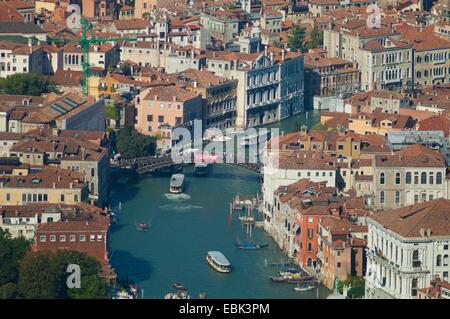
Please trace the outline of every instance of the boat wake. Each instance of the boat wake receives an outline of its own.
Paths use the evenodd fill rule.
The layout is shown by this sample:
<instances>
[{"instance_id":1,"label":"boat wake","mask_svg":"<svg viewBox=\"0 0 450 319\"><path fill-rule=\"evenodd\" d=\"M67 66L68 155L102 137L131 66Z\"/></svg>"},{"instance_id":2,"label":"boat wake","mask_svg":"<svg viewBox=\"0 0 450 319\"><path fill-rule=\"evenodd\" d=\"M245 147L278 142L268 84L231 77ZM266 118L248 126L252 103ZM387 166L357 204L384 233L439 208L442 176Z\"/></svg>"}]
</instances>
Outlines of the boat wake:
<instances>
[{"instance_id":1,"label":"boat wake","mask_svg":"<svg viewBox=\"0 0 450 319\"><path fill-rule=\"evenodd\" d=\"M187 194L183 193L179 194L175 194L167 193L163 195L169 200L174 201L183 201L191 199L191 196Z\"/></svg>"},{"instance_id":2,"label":"boat wake","mask_svg":"<svg viewBox=\"0 0 450 319\"><path fill-rule=\"evenodd\" d=\"M188 212L195 209L199 209L203 208L202 206L187 204L189 205L179 205L171 204L168 204L164 205L158 207L161 209L167 211L184 212Z\"/></svg>"}]
</instances>

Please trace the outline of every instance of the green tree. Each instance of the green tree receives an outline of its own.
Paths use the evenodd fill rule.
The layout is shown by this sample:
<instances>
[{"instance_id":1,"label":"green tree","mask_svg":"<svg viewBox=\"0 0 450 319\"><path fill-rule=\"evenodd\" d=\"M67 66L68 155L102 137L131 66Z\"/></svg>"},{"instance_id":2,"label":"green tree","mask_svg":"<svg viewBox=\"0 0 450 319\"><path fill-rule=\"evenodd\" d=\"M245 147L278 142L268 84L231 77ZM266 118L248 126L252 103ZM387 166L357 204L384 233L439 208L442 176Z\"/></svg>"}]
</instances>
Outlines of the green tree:
<instances>
[{"instance_id":1,"label":"green tree","mask_svg":"<svg viewBox=\"0 0 450 319\"><path fill-rule=\"evenodd\" d=\"M106 281L102 278L97 275L93 275L89 276L81 276L81 289L68 289L68 296L72 299L106 299L110 297L109 287Z\"/></svg>"},{"instance_id":2,"label":"green tree","mask_svg":"<svg viewBox=\"0 0 450 319\"><path fill-rule=\"evenodd\" d=\"M133 129L129 127L126 127L119 130L117 141L117 150L123 158L132 158L148 156L154 154L156 149L156 141L155 137L142 134Z\"/></svg>"},{"instance_id":3,"label":"green tree","mask_svg":"<svg viewBox=\"0 0 450 319\"><path fill-rule=\"evenodd\" d=\"M131 67L127 64L123 63L125 64L121 64L120 69L120 70L124 76L130 76L131 74Z\"/></svg>"},{"instance_id":4,"label":"green tree","mask_svg":"<svg viewBox=\"0 0 450 319\"><path fill-rule=\"evenodd\" d=\"M58 252L55 259L57 264L60 265L61 269L67 269L68 264L76 264L80 266L81 274L81 288L73 288L67 290L67 296L72 299L104 299L109 297L109 293L108 284L105 279L97 276L101 269L100 265L96 259L83 253L71 251L64 251L62 252Z\"/></svg>"},{"instance_id":5,"label":"green tree","mask_svg":"<svg viewBox=\"0 0 450 319\"><path fill-rule=\"evenodd\" d=\"M305 28L303 27L294 27L288 37L287 47L296 52L303 49L305 33Z\"/></svg>"},{"instance_id":6,"label":"green tree","mask_svg":"<svg viewBox=\"0 0 450 319\"><path fill-rule=\"evenodd\" d=\"M64 286L65 282L64 277L64 270L61 264L56 263L54 254L47 252L29 252L23 259L20 264L19 280L18 284L19 292L25 299L49 299L62 298L66 297Z\"/></svg>"},{"instance_id":7,"label":"green tree","mask_svg":"<svg viewBox=\"0 0 450 319\"><path fill-rule=\"evenodd\" d=\"M31 243L22 237L12 239L9 233L5 231L0 228L0 287L8 283L16 283L18 279L19 275L18 269L20 261L26 253Z\"/></svg>"},{"instance_id":8,"label":"green tree","mask_svg":"<svg viewBox=\"0 0 450 319\"><path fill-rule=\"evenodd\" d=\"M8 283L0 287L0 299L16 299L18 296L18 291L17 286L13 283Z\"/></svg>"},{"instance_id":9,"label":"green tree","mask_svg":"<svg viewBox=\"0 0 450 319\"><path fill-rule=\"evenodd\" d=\"M306 46L306 49L310 49L320 47L318 46L323 46L323 31L319 31L316 26L315 26L311 32L310 34L311 40Z\"/></svg>"},{"instance_id":10,"label":"green tree","mask_svg":"<svg viewBox=\"0 0 450 319\"><path fill-rule=\"evenodd\" d=\"M42 94L42 93L57 92L57 90L54 83L50 82L47 77L34 73L19 73L9 76L5 79L0 79L0 93L8 94L29 95L38 96Z\"/></svg>"}]
</instances>

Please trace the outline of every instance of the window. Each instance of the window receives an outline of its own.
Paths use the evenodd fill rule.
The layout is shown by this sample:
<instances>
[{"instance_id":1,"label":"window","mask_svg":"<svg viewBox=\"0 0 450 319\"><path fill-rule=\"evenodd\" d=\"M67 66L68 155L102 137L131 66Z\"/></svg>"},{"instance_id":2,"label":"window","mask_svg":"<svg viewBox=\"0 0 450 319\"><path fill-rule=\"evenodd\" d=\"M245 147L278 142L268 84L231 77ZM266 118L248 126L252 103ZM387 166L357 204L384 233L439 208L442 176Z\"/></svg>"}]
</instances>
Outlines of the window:
<instances>
[{"instance_id":1,"label":"window","mask_svg":"<svg viewBox=\"0 0 450 319\"><path fill-rule=\"evenodd\" d=\"M312 243L310 242L308 242L307 246L307 250L308 252L312 252Z\"/></svg>"},{"instance_id":2,"label":"window","mask_svg":"<svg viewBox=\"0 0 450 319\"><path fill-rule=\"evenodd\" d=\"M383 205L385 202L385 195L384 191L381 191L380 194L379 199L380 205Z\"/></svg>"},{"instance_id":3,"label":"window","mask_svg":"<svg viewBox=\"0 0 450 319\"><path fill-rule=\"evenodd\" d=\"M429 184L434 184L434 174L435 173L431 172L429 174Z\"/></svg>"},{"instance_id":4,"label":"window","mask_svg":"<svg viewBox=\"0 0 450 319\"><path fill-rule=\"evenodd\" d=\"M46 242L46 236L45 235L41 235L40 238L40 242Z\"/></svg>"},{"instance_id":5,"label":"window","mask_svg":"<svg viewBox=\"0 0 450 319\"><path fill-rule=\"evenodd\" d=\"M153 115L149 114L151 115L147 115L147 120L148 122L152 122L153 120Z\"/></svg>"},{"instance_id":6,"label":"window","mask_svg":"<svg viewBox=\"0 0 450 319\"><path fill-rule=\"evenodd\" d=\"M385 173L383 172L381 173L380 174L379 183L383 185L385 184Z\"/></svg>"},{"instance_id":7,"label":"window","mask_svg":"<svg viewBox=\"0 0 450 319\"><path fill-rule=\"evenodd\" d=\"M443 266L448 266L449 264L448 265L448 260L449 258L447 254L443 256Z\"/></svg>"},{"instance_id":8,"label":"window","mask_svg":"<svg viewBox=\"0 0 450 319\"><path fill-rule=\"evenodd\" d=\"M95 241L95 235L90 235L90 239L91 243L93 241Z\"/></svg>"},{"instance_id":9,"label":"window","mask_svg":"<svg viewBox=\"0 0 450 319\"><path fill-rule=\"evenodd\" d=\"M400 204L400 191L396 191L395 194L395 203L398 207Z\"/></svg>"},{"instance_id":10,"label":"window","mask_svg":"<svg viewBox=\"0 0 450 319\"><path fill-rule=\"evenodd\" d=\"M80 237L80 242L85 242L86 239L85 235L80 235L79 239Z\"/></svg>"},{"instance_id":11,"label":"window","mask_svg":"<svg viewBox=\"0 0 450 319\"><path fill-rule=\"evenodd\" d=\"M61 194L60 197L60 201L63 202L65 201L65 197L64 194Z\"/></svg>"},{"instance_id":12,"label":"window","mask_svg":"<svg viewBox=\"0 0 450 319\"><path fill-rule=\"evenodd\" d=\"M76 236L74 235L70 235L70 237L69 237L71 242L75 242L76 240Z\"/></svg>"},{"instance_id":13,"label":"window","mask_svg":"<svg viewBox=\"0 0 450 319\"><path fill-rule=\"evenodd\" d=\"M314 230L311 228L309 228L308 231L308 238L311 239L313 238Z\"/></svg>"},{"instance_id":14,"label":"window","mask_svg":"<svg viewBox=\"0 0 450 319\"><path fill-rule=\"evenodd\" d=\"M411 180L412 176L411 177L411 172L407 172L406 174L405 183L407 184L411 184Z\"/></svg>"},{"instance_id":15,"label":"window","mask_svg":"<svg viewBox=\"0 0 450 319\"><path fill-rule=\"evenodd\" d=\"M437 255L436 260L436 266L442 266L442 257L441 255Z\"/></svg>"},{"instance_id":16,"label":"window","mask_svg":"<svg viewBox=\"0 0 450 319\"><path fill-rule=\"evenodd\" d=\"M337 262L337 268L341 268L341 262Z\"/></svg>"},{"instance_id":17,"label":"window","mask_svg":"<svg viewBox=\"0 0 450 319\"><path fill-rule=\"evenodd\" d=\"M437 172L436 177L436 184L442 184L442 174L441 172Z\"/></svg>"},{"instance_id":18,"label":"window","mask_svg":"<svg viewBox=\"0 0 450 319\"><path fill-rule=\"evenodd\" d=\"M413 278L415 279L412 279L411 284L411 295L413 296L417 296L417 278Z\"/></svg>"},{"instance_id":19,"label":"window","mask_svg":"<svg viewBox=\"0 0 450 319\"><path fill-rule=\"evenodd\" d=\"M415 172L414 175L414 184L419 184L419 177L418 172Z\"/></svg>"},{"instance_id":20,"label":"window","mask_svg":"<svg viewBox=\"0 0 450 319\"><path fill-rule=\"evenodd\" d=\"M158 118L158 122L160 123L164 123L164 115L159 115Z\"/></svg>"},{"instance_id":21,"label":"window","mask_svg":"<svg viewBox=\"0 0 450 319\"><path fill-rule=\"evenodd\" d=\"M426 184L427 182L427 174L424 172L422 172L421 175L421 184Z\"/></svg>"},{"instance_id":22,"label":"window","mask_svg":"<svg viewBox=\"0 0 450 319\"><path fill-rule=\"evenodd\" d=\"M52 242L56 242L56 235L50 235L50 241Z\"/></svg>"},{"instance_id":23,"label":"window","mask_svg":"<svg viewBox=\"0 0 450 319\"><path fill-rule=\"evenodd\" d=\"M64 235L60 235L60 242L65 242L66 240L66 236Z\"/></svg>"},{"instance_id":24,"label":"window","mask_svg":"<svg viewBox=\"0 0 450 319\"><path fill-rule=\"evenodd\" d=\"M401 182L400 174L398 171L395 175L395 184L399 185Z\"/></svg>"}]
</instances>

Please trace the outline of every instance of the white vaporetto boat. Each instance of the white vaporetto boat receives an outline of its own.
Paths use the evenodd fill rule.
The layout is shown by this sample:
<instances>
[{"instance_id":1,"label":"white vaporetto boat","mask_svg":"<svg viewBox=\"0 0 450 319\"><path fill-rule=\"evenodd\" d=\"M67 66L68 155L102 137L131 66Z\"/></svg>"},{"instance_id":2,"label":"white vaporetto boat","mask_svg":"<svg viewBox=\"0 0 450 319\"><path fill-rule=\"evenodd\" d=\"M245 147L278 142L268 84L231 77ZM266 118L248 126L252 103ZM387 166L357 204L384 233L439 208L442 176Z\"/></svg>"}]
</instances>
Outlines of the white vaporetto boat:
<instances>
[{"instance_id":1,"label":"white vaporetto boat","mask_svg":"<svg viewBox=\"0 0 450 319\"><path fill-rule=\"evenodd\" d=\"M169 189L170 193L179 194L183 192L184 178L185 180L184 174L175 174L171 176L170 183L170 187Z\"/></svg>"},{"instance_id":2,"label":"white vaporetto boat","mask_svg":"<svg viewBox=\"0 0 450 319\"><path fill-rule=\"evenodd\" d=\"M227 259L221 252L217 251L209 251L207 255L206 259L210 266L217 271L223 273L229 273L231 270L231 265L229 261Z\"/></svg>"}]
</instances>

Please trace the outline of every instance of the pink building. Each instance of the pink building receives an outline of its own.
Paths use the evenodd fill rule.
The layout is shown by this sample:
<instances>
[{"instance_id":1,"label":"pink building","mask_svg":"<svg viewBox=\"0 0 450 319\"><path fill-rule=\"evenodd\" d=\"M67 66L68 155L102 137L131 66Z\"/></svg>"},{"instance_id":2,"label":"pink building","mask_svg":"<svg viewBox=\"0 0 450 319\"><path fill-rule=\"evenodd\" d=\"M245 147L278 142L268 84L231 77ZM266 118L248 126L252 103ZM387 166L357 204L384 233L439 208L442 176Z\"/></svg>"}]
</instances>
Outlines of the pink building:
<instances>
[{"instance_id":1,"label":"pink building","mask_svg":"<svg viewBox=\"0 0 450 319\"><path fill-rule=\"evenodd\" d=\"M135 103L137 114L135 127L139 132L149 135L159 135L164 139L171 139L171 132L172 128L181 125L189 127L194 119L201 119L202 115L202 98L197 94L182 87L174 86L159 86L149 88L143 91L136 98Z\"/></svg>"}]
</instances>

